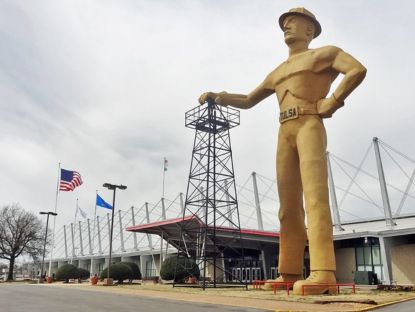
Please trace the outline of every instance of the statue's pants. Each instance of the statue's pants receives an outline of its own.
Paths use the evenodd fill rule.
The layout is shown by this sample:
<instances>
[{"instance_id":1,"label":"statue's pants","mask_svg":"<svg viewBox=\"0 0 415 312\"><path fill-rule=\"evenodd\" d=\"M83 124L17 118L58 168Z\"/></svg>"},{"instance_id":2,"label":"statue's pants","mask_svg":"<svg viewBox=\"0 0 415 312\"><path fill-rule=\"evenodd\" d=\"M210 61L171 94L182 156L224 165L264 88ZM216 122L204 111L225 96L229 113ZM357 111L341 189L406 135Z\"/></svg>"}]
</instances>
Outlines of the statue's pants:
<instances>
[{"instance_id":1,"label":"statue's pants","mask_svg":"<svg viewBox=\"0 0 415 312\"><path fill-rule=\"evenodd\" d=\"M329 206L328 179L326 152L327 141L325 129L321 118L316 115L302 115L296 119L287 121L281 124L279 131L277 154L277 180L280 202L280 208L279 212L280 228L279 272L285 274L303 274L304 252L308 232L310 263L311 270L327 270L336 271L335 262L331 214ZM303 191L305 202L305 210L307 214L307 232L305 226L303 202Z\"/></svg>"}]
</instances>

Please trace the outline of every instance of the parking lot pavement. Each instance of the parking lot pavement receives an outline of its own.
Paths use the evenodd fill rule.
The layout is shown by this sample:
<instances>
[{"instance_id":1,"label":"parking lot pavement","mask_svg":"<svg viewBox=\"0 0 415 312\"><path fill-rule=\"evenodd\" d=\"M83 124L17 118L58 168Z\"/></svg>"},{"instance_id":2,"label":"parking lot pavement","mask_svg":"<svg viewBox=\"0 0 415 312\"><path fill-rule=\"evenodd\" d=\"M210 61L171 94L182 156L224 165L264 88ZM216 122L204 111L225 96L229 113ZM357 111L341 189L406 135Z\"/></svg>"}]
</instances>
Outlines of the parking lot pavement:
<instances>
[{"instance_id":1,"label":"parking lot pavement","mask_svg":"<svg viewBox=\"0 0 415 312\"><path fill-rule=\"evenodd\" d=\"M214 310L228 312L262 312L267 310L236 307L189 302L155 298L123 295L118 293L100 292L86 291L81 288L65 287L49 287L45 285L15 284L0 286L0 312L60 312L75 311L90 312L139 311L158 312L162 311L175 312L206 312Z\"/></svg>"}]
</instances>

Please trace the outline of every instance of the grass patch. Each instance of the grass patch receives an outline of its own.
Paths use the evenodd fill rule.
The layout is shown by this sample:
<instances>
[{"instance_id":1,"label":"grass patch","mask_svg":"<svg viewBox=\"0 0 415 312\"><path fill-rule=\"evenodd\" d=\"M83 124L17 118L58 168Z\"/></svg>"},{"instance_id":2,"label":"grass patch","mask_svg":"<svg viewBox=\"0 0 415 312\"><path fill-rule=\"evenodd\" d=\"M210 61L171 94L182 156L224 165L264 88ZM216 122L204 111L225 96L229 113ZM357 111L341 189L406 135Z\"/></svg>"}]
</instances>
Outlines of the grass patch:
<instances>
[{"instance_id":1,"label":"grass patch","mask_svg":"<svg viewBox=\"0 0 415 312\"><path fill-rule=\"evenodd\" d=\"M392 292L375 290L361 289L357 288L356 294L353 294L351 289L342 289L340 295L326 295L304 296L287 295L285 291L277 291L275 295L273 291L265 290L261 290L254 289L250 286L248 290L231 288L208 288L204 291L200 288L172 287L172 285L150 284L145 285L120 285L119 287L126 289L146 290L153 291L170 292L212 296L231 297L237 297L251 299L271 300L307 303L331 303L342 302L372 304L381 304L415 297L415 292Z\"/></svg>"}]
</instances>

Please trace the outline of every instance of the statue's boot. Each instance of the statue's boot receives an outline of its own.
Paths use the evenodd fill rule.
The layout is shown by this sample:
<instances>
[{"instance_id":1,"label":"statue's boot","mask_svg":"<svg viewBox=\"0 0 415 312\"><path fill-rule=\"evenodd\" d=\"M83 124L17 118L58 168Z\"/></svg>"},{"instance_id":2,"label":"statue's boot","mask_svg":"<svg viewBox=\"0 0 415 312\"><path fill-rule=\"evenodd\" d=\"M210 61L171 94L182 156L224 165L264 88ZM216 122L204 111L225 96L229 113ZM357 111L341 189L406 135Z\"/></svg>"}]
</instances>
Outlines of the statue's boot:
<instances>
[{"instance_id":1,"label":"statue's boot","mask_svg":"<svg viewBox=\"0 0 415 312\"><path fill-rule=\"evenodd\" d=\"M295 283L297 281L302 279L304 277L300 274L301 275L291 274L280 274L280 275L277 279L271 280L272 279L265 281L268 283L265 283L264 288L266 290L271 290L273 289L272 284L272 282L291 282ZM286 285L281 284L276 286L276 290L286 290Z\"/></svg>"},{"instance_id":2,"label":"statue's boot","mask_svg":"<svg viewBox=\"0 0 415 312\"><path fill-rule=\"evenodd\" d=\"M336 284L336 279L334 271L329 271L317 270L312 272L306 280L300 280L294 283L293 291L295 295L303 295L303 285L307 285L304 288L304 295L312 295L329 294L333 294L337 293L337 286L328 286L328 284Z\"/></svg>"}]
</instances>

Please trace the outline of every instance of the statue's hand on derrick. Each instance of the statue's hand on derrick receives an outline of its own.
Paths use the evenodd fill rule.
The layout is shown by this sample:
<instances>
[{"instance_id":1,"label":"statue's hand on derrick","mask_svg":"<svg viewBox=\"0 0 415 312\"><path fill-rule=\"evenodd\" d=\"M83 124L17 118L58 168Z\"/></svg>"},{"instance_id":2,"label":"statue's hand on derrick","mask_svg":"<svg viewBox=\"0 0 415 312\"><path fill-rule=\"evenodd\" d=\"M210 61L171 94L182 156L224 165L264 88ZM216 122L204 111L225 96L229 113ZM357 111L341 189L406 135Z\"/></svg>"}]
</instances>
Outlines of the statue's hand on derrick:
<instances>
[{"instance_id":1,"label":"statue's hand on derrick","mask_svg":"<svg viewBox=\"0 0 415 312\"><path fill-rule=\"evenodd\" d=\"M206 92L202 94L199 98L199 103L202 104L206 103L207 102L212 101L216 104L223 106L228 106L221 102L223 101L222 100L221 95L226 94L224 91L219 93L210 92Z\"/></svg>"},{"instance_id":2,"label":"statue's hand on derrick","mask_svg":"<svg viewBox=\"0 0 415 312\"><path fill-rule=\"evenodd\" d=\"M322 99L317 102L317 110L319 114L322 118L331 118L333 113L338 109L343 106L344 106L344 102L342 102L338 101L334 95L334 93L331 97Z\"/></svg>"}]
</instances>

